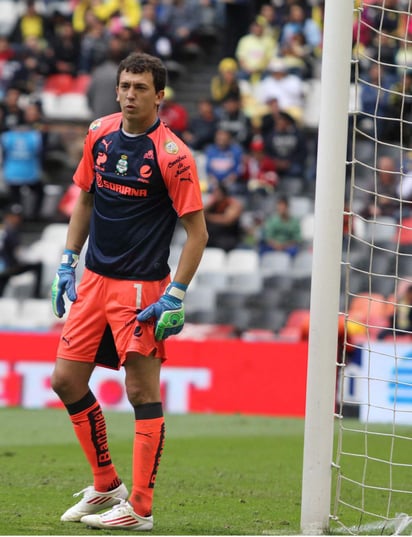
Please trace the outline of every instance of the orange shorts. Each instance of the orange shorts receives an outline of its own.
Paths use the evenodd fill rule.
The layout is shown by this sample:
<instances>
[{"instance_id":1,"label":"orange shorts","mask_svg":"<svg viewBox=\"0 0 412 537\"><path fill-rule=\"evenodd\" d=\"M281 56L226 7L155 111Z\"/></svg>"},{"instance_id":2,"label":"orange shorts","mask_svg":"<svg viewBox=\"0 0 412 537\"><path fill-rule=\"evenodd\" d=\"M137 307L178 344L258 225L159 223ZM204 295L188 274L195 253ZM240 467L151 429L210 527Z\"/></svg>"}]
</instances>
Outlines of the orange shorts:
<instances>
[{"instance_id":1,"label":"orange shorts","mask_svg":"<svg viewBox=\"0 0 412 537\"><path fill-rule=\"evenodd\" d=\"M154 332L154 321L141 323L138 335L133 335L138 324L136 319L137 311L143 309L159 299L170 281L170 276L160 281L147 281L119 280L99 275L86 268L77 290L77 300L72 304L63 328L57 352L59 358L96 364L117 369L123 364L128 353L134 352L147 356L154 356L163 360L166 358L164 341L155 341Z\"/></svg>"}]
</instances>

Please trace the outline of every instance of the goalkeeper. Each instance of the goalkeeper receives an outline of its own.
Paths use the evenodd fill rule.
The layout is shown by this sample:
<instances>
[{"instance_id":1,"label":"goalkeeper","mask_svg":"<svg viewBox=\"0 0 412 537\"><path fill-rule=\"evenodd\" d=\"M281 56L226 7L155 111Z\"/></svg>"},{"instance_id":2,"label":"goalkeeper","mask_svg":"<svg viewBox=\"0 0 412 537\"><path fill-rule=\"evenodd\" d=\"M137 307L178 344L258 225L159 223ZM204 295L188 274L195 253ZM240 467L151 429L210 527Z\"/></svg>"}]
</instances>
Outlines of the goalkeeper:
<instances>
[{"instance_id":1,"label":"goalkeeper","mask_svg":"<svg viewBox=\"0 0 412 537\"><path fill-rule=\"evenodd\" d=\"M57 317L63 317L67 304L71 306L61 334L51 385L65 405L79 442L90 465L92 479L79 494L80 499L60 516L63 522L82 522L91 527L124 530L150 530L153 526L152 510L153 490L164 443L164 421L160 390L160 368L166 356L164 339L182 331L184 320L184 299L186 290L198 267L207 239L200 188L194 158L186 145L158 119L158 110L164 95L167 71L159 59L143 53L133 53L119 63L116 93L121 112L98 119L90 125L84 144L83 154L74 175L74 182L81 190L70 220L65 249L52 286L52 306ZM129 492L112 460L107 437L106 423L99 403L88 383L96 365L125 370L125 389L135 417L131 488ZM178 218L187 233L175 274L171 280L168 263L169 249ZM88 238L84 271L78 287L76 283L76 267L80 253Z\"/></svg>"}]
</instances>

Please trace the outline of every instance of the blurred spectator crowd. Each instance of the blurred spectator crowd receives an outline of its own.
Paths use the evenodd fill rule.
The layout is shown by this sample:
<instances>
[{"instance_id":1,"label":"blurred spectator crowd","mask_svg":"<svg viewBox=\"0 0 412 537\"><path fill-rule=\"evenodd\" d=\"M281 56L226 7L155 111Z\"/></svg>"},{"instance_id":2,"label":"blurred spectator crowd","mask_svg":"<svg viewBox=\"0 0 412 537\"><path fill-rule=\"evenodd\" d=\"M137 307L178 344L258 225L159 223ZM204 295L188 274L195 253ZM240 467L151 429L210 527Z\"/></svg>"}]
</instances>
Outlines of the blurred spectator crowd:
<instances>
[{"instance_id":1,"label":"blurred spectator crowd","mask_svg":"<svg viewBox=\"0 0 412 537\"><path fill-rule=\"evenodd\" d=\"M306 82L318 78L322 41L322 1L289 1L266 2L249 0L230 1L214 0L0 0L3 15L0 24L0 102L1 192L4 204L23 204L25 218L31 221L68 219L68 211L44 209L50 196L50 183L63 183L62 198L70 185L71 173L78 159L84 128L92 119L119 110L115 98L116 66L129 52L139 50L160 56L169 69L169 82L160 112L161 117L196 153L205 197L214 195L216 186L224 186L227 195L241 198L241 212L249 207L259 209L267 202L271 211L280 184L297 193L314 179L314 163L308 166L308 136L304 117ZM194 64L200 66L204 63L213 66L209 82L196 96L195 109L191 109L174 88ZM77 121L77 138L72 132ZM243 241L241 225L239 244Z\"/></svg>"},{"instance_id":2,"label":"blurred spectator crowd","mask_svg":"<svg viewBox=\"0 0 412 537\"><path fill-rule=\"evenodd\" d=\"M0 142L1 156L0 199L2 206L21 205L26 223L67 222L75 193L70 184L87 124L93 119L118 110L115 100L115 83L118 62L131 51L144 51L159 56L169 69L169 79L159 116L192 148L197 161L205 202L205 210L210 236L209 247L222 249L226 254L235 249L254 250L261 258L271 250L286 253L293 262L298 254L311 251L324 4L322 0L0 0ZM405 0L384 0L366 0L353 22L354 63L352 77L360 81L353 120L364 137L357 146L367 156L359 173L359 215L366 220L379 214L399 216L399 200L412 201L412 187L400 193L394 185L400 160L412 147L412 23ZM203 68L211 75L189 104L177 88L184 86L188 71ZM378 161L378 180L367 160L374 154L376 143L398 148ZM348 146L348 161L354 159Z\"/></svg>"}]
</instances>

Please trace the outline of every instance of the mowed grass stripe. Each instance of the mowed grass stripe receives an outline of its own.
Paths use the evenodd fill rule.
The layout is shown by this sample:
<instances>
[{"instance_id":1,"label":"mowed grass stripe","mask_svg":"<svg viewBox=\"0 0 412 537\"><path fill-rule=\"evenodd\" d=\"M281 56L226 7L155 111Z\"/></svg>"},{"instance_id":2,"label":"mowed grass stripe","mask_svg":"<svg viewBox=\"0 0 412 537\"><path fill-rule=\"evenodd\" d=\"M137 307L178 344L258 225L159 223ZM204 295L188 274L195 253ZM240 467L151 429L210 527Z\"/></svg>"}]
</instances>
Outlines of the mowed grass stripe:
<instances>
[{"instance_id":1,"label":"mowed grass stripe","mask_svg":"<svg viewBox=\"0 0 412 537\"><path fill-rule=\"evenodd\" d=\"M153 535L295 535L300 533L300 509L304 420L232 415L170 415L166 417L167 435L165 448L156 486L154 511L155 523ZM70 496L91 483L90 471L73 433L70 422L64 410L0 409L0 535L88 535L97 533L80 524L61 523L59 519L63 511L77 501ZM410 427L400 426L396 428L398 436L392 445L390 425L364 425L352 420L345 420L344 451L341 461L343 474L349 479L361 482L365 474L365 461L368 482L380 487L394 486L400 490L409 490L412 477L408 464L410 460ZM133 414L109 412L107 418L112 456L121 476L129 488L132 462ZM363 496L370 512L384 515L391 497L391 515L410 512L410 494L391 495L372 490L366 492L362 486L344 485L342 492L344 501L353 506L360 506ZM340 506L340 515L347 526L370 527L365 525L376 522L376 518L361 515L357 510ZM332 534L346 533L333 525ZM400 467L393 466L389 461L391 454ZM119 532L101 531L101 534L123 534Z\"/></svg>"},{"instance_id":2,"label":"mowed grass stripe","mask_svg":"<svg viewBox=\"0 0 412 537\"><path fill-rule=\"evenodd\" d=\"M170 415L166 416L167 437L216 436L247 436L254 434L265 436L302 435L304 427L303 420L299 419L286 419L255 416L232 415L196 414ZM55 444L65 444L72 441L76 442L72 430L70 421L64 409L40 409L0 408L0 446L8 446L14 443L18 445L42 443ZM129 438L133 436L133 412L105 412L110 438Z\"/></svg>"},{"instance_id":3,"label":"mowed grass stripe","mask_svg":"<svg viewBox=\"0 0 412 537\"><path fill-rule=\"evenodd\" d=\"M295 534L299 532L301 474L303 439L303 421L239 416L188 415L184 416L166 416L167 440L155 492L155 535L228 535ZM78 446L64 410L50 410L0 409L0 460L2 491L0 506L0 535L87 535L94 532L80 524L64 524L59 521L60 514L75 501L70 495L90 484L90 473L85 459ZM107 412L112 457L126 484L130 487L133 423L131 414Z\"/></svg>"}]
</instances>

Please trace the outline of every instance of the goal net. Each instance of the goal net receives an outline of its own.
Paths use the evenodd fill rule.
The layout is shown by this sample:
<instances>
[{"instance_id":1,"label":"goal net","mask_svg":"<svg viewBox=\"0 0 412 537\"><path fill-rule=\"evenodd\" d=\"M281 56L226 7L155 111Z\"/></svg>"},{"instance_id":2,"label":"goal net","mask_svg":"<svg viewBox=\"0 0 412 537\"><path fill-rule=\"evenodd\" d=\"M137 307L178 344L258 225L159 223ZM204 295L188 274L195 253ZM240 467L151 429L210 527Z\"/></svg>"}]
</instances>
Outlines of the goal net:
<instances>
[{"instance_id":1,"label":"goal net","mask_svg":"<svg viewBox=\"0 0 412 537\"><path fill-rule=\"evenodd\" d=\"M336 435L332 464L332 493L330 528L338 533L359 534L412 534L412 195L412 0L357 0L354 6L349 127L339 323L339 347L337 359L337 382L335 416Z\"/></svg>"}]
</instances>

